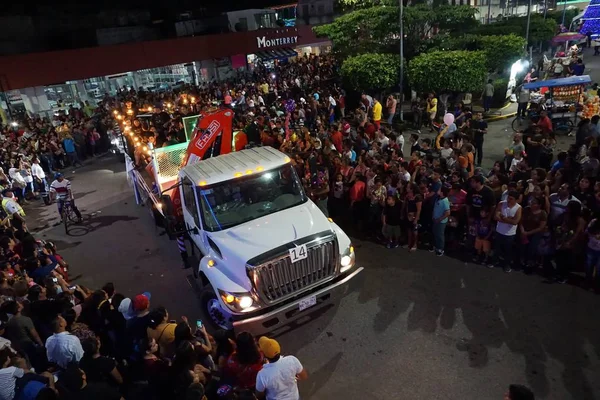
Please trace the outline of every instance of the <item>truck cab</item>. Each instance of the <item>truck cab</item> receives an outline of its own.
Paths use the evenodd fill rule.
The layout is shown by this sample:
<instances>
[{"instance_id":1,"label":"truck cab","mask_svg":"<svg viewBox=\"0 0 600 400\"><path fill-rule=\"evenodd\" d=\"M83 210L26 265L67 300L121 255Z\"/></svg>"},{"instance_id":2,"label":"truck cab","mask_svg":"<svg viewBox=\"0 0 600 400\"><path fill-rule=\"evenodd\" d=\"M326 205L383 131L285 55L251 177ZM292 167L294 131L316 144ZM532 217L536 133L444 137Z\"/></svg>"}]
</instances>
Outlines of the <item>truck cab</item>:
<instances>
[{"instance_id":1,"label":"truck cab","mask_svg":"<svg viewBox=\"0 0 600 400\"><path fill-rule=\"evenodd\" d=\"M202 286L200 300L205 322L215 328L245 331L258 335L273 331L343 296L348 290L348 283L363 270L356 265L354 249L349 237L309 199L289 157L275 149L268 147L256 147L211 158L185 166L178 173L179 193L184 224L190 238L201 254L197 272Z\"/></svg>"}]
</instances>

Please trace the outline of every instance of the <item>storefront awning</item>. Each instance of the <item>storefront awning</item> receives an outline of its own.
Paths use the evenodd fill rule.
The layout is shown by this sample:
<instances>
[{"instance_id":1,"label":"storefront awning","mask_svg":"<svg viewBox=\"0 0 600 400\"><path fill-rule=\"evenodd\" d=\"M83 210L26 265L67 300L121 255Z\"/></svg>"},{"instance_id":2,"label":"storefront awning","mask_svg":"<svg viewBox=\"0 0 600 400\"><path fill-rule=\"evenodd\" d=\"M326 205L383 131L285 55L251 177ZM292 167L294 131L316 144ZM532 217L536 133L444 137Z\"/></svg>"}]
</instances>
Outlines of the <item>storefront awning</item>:
<instances>
[{"instance_id":1,"label":"storefront awning","mask_svg":"<svg viewBox=\"0 0 600 400\"><path fill-rule=\"evenodd\" d=\"M263 61L267 61L277 59L284 59L297 56L297 52L290 48L279 48L281 49L268 50L262 51L255 53L256 57L257 57Z\"/></svg>"}]
</instances>

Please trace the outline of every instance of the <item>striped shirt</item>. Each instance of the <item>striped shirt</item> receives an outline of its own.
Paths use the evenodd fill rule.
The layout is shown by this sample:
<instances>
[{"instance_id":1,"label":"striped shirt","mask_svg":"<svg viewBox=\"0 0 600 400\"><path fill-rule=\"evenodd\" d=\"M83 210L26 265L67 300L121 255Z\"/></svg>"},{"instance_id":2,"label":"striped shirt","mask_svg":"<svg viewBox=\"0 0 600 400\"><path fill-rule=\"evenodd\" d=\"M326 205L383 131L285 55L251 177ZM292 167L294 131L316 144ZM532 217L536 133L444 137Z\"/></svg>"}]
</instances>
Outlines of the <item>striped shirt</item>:
<instances>
[{"instance_id":1,"label":"striped shirt","mask_svg":"<svg viewBox=\"0 0 600 400\"><path fill-rule=\"evenodd\" d=\"M15 395L16 379L24 376L24 370L13 366L9 367L0 369L0 400L13 400Z\"/></svg>"},{"instance_id":2,"label":"striped shirt","mask_svg":"<svg viewBox=\"0 0 600 400\"><path fill-rule=\"evenodd\" d=\"M59 180L55 180L51 183L50 190L50 191L55 193L60 196L64 196L68 195L68 194L71 189L71 185L69 180L63 178L62 182L57 181Z\"/></svg>"}]
</instances>

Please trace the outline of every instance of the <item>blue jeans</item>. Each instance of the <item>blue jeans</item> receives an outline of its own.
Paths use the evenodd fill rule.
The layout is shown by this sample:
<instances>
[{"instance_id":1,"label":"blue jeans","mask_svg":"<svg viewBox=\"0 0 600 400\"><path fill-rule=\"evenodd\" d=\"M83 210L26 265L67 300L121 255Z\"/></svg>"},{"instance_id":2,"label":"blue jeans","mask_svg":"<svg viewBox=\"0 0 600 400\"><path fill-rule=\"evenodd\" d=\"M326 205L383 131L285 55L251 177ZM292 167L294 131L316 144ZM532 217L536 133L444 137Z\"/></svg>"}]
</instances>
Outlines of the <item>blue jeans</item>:
<instances>
[{"instance_id":1,"label":"blue jeans","mask_svg":"<svg viewBox=\"0 0 600 400\"><path fill-rule=\"evenodd\" d=\"M503 267L507 267L511 265L513 260L511 255L513 250L514 240L516 235L509 236L501 234L496 231L494 238L494 249L496 253L495 255L496 261L503 261L506 265Z\"/></svg>"},{"instance_id":2,"label":"blue jeans","mask_svg":"<svg viewBox=\"0 0 600 400\"><path fill-rule=\"evenodd\" d=\"M82 165L77 154L77 152L72 152L70 153L66 153L71 166L75 166L77 164Z\"/></svg>"},{"instance_id":3,"label":"blue jeans","mask_svg":"<svg viewBox=\"0 0 600 400\"><path fill-rule=\"evenodd\" d=\"M387 122L390 125L392 125L394 116L395 116L394 114L390 114L388 117Z\"/></svg>"},{"instance_id":4,"label":"blue jeans","mask_svg":"<svg viewBox=\"0 0 600 400\"><path fill-rule=\"evenodd\" d=\"M522 263L526 266L534 265L537 260L539 253L538 249L543 233L538 233L528 236L528 243L520 243L520 247L521 251L520 254Z\"/></svg>"},{"instance_id":5,"label":"blue jeans","mask_svg":"<svg viewBox=\"0 0 600 400\"><path fill-rule=\"evenodd\" d=\"M586 278L590 281L594 280L596 285L600 284L600 251L598 251L587 248L586 253L586 268L585 270L586 274ZM595 272L595 278L594 275L594 270Z\"/></svg>"},{"instance_id":6,"label":"blue jeans","mask_svg":"<svg viewBox=\"0 0 600 400\"><path fill-rule=\"evenodd\" d=\"M432 229L433 238L434 244L435 249L438 250L443 251L445 246L445 231L447 223L445 222L433 222Z\"/></svg>"}]
</instances>

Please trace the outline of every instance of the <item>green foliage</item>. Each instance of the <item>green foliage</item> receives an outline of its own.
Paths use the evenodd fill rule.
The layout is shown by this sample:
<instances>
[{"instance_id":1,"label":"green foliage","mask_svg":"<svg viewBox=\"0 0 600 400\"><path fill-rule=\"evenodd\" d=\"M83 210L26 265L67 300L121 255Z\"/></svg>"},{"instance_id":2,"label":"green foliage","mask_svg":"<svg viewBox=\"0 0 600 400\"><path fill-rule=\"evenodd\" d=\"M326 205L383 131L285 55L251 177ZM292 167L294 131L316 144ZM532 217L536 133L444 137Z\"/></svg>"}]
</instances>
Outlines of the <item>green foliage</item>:
<instances>
[{"instance_id":1,"label":"green foliage","mask_svg":"<svg viewBox=\"0 0 600 400\"><path fill-rule=\"evenodd\" d=\"M327 37L333 42L335 51L343 56L354 55L369 52L396 52L399 47L399 8L394 5L384 7L374 7L356 10L336 19L333 23L313 28L318 36ZM477 27L478 23L474 18L475 8L468 6L455 6L445 5L434 8L424 4L404 7L404 43L405 57L410 58L419 53L426 38L432 33L432 29L437 28L440 32L458 34Z\"/></svg>"},{"instance_id":2,"label":"green foliage","mask_svg":"<svg viewBox=\"0 0 600 400\"><path fill-rule=\"evenodd\" d=\"M381 91L392 87L398 84L400 71L400 56L393 54L366 53L359 55L347 58L342 62L341 73L344 80L353 88L359 91Z\"/></svg>"},{"instance_id":3,"label":"green foliage","mask_svg":"<svg viewBox=\"0 0 600 400\"><path fill-rule=\"evenodd\" d=\"M408 75L410 83L416 90L423 91L434 91L438 92L447 91L452 91L461 92L481 90L487 75L486 58L485 53L480 51L471 51L461 50L459 51L436 51L422 54L414 58L409 62L408 71Z\"/></svg>"},{"instance_id":4,"label":"green foliage","mask_svg":"<svg viewBox=\"0 0 600 400\"><path fill-rule=\"evenodd\" d=\"M469 34L456 37L450 36L440 37L433 45L432 49L443 50L456 50L483 51L486 55L488 71L501 71L525 54L525 39L515 34L482 36L480 35Z\"/></svg>"},{"instance_id":5,"label":"green foliage","mask_svg":"<svg viewBox=\"0 0 600 400\"><path fill-rule=\"evenodd\" d=\"M345 56L369 52L390 52L398 48L399 16L397 7L374 7L358 10L344 15L338 18L332 23L313 28L317 36L328 37L333 43L335 52Z\"/></svg>"},{"instance_id":6,"label":"green foliage","mask_svg":"<svg viewBox=\"0 0 600 400\"><path fill-rule=\"evenodd\" d=\"M562 24L563 18L563 10L561 6L559 9L552 11L547 12L547 19L551 19L555 21L557 25ZM564 24L568 29L574 17L578 15L582 11L576 8L577 9L567 9L564 14L565 16Z\"/></svg>"},{"instance_id":7,"label":"green foliage","mask_svg":"<svg viewBox=\"0 0 600 400\"><path fill-rule=\"evenodd\" d=\"M522 37L526 37L527 17L510 17L498 22L479 26L470 30L471 34L488 36L493 35L502 35L515 34ZM550 40L555 35L557 24L555 20L551 19L544 20L543 16L538 14L532 14L530 22L529 41L529 45Z\"/></svg>"},{"instance_id":8,"label":"green foliage","mask_svg":"<svg viewBox=\"0 0 600 400\"><path fill-rule=\"evenodd\" d=\"M344 12L355 10L363 9L372 7L385 5L386 6L394 6L399 4L393 0L337 0L335 4L336 8Z\"/></svg>"}]
</instances>

